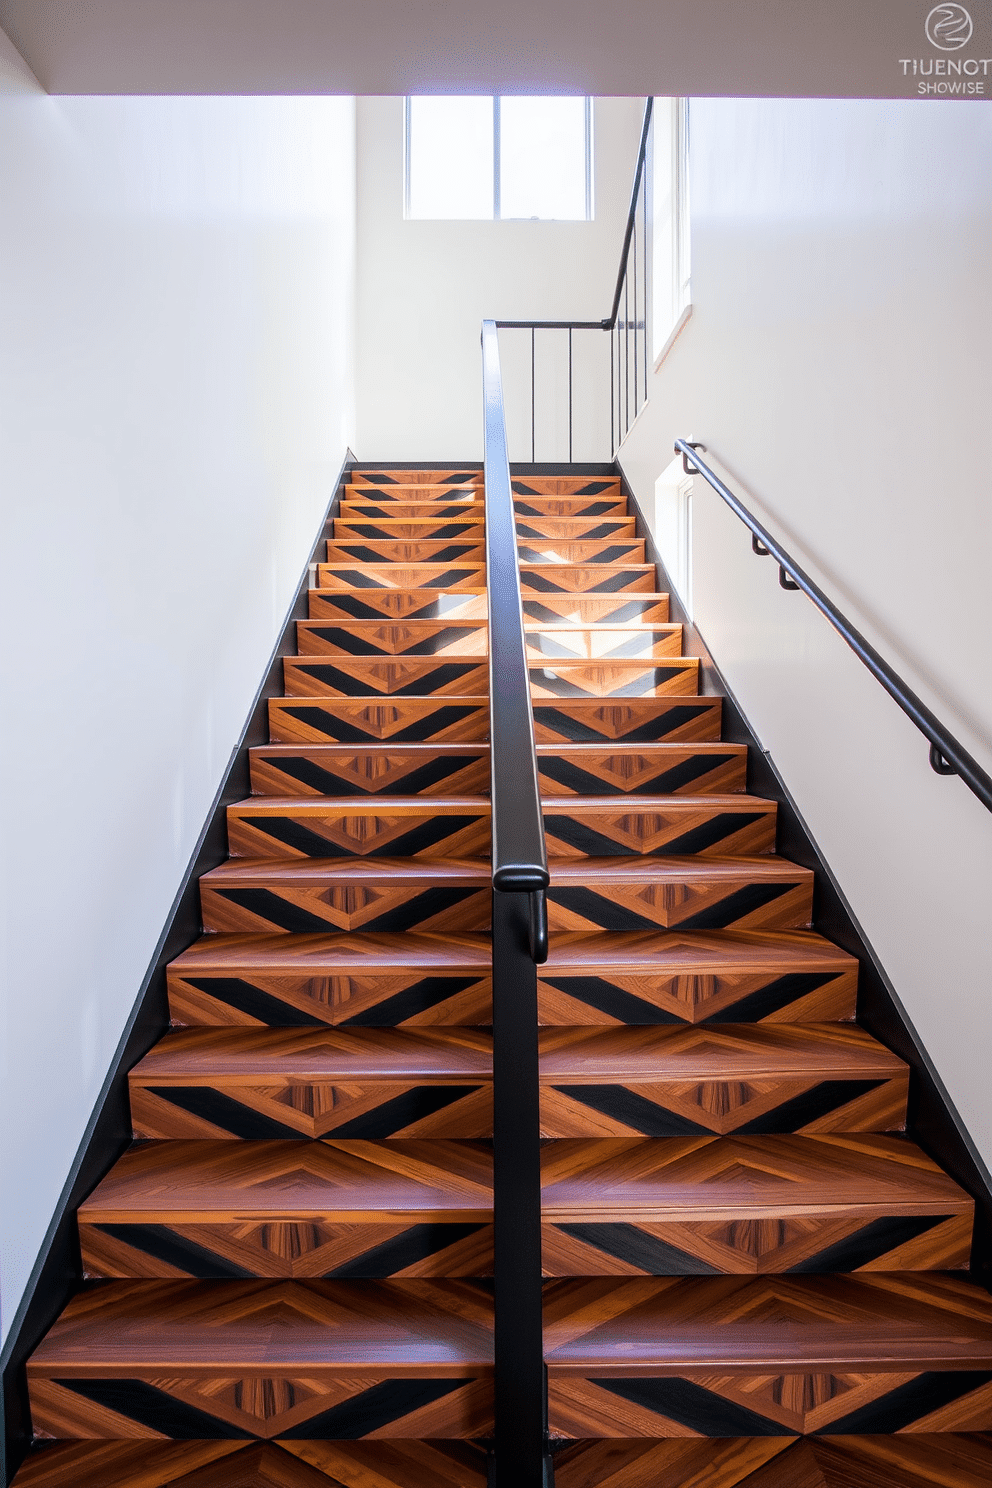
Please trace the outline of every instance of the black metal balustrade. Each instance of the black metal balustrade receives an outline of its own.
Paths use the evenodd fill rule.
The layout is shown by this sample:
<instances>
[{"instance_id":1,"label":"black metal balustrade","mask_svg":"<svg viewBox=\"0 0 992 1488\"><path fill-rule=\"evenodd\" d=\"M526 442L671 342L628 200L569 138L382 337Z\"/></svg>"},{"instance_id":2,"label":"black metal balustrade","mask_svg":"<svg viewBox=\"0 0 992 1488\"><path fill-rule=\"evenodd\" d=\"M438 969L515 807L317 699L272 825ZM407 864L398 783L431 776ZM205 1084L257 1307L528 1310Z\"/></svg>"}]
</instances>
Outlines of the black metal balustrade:
<instances>
[{"instance_id":1,"label":"black metal balustrade","mask_svg":"<svg viewBox=\"0 0 992 1488\"><path fill-rule=\"evenodd\" d=\"M509 468L496 324L486 321L482 331L485 432L486 553L489 624L492 858L492 954L494 1117L495 1394L496 1429L491 1488L541 1488L552 1480L546 1430L546 1394L542 1344L540 1147L537 991L537 965L548 956L546 892L549 881L537 772L532 709L524 633L514 508Z\"/></svg>"}]
</instances>

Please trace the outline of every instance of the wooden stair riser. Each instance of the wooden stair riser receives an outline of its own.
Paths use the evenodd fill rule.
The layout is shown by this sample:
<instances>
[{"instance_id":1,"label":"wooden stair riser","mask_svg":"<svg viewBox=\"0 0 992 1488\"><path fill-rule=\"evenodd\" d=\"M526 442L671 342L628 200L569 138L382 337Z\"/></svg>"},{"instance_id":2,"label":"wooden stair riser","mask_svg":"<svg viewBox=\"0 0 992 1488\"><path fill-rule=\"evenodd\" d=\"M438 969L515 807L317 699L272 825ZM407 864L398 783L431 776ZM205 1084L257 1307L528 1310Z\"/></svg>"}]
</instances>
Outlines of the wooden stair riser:
<instances>
[{"instance_id":1,"label":"wooden stair riser","mask_svg":"<svg viewBox=\"0 0 992 1488\"><path fill-rule=\"evenodd\" d=\"M446 543L450 541L478 544L485 542L484 514L476 509L466 509L457 516L422 514L414 518L382 517L359 517L340 515L333 521L333 537L330 542L362 543L367 539Z\"/></svg>"},{"instance_id":2,"label":"wooden stair riser","mask_svg":"<svg viewBox=\"0 0 992 1488\"><path fill-rule=\"evenodd\" d=\"M195 1083L165 1085L151 1077L131 1076L130 1091L133 1132L136 1139L315 1139L338 1134L379 1140L421 1138L452 1138L489 1139L492 1134L491 1083L411 1080L322 1082L303 1081L289 1086L243 1080L236 1084L203 1077Z\"/></svg>"},{"instance_id":3,"label":"wooden stair riser","mask_svg":"<svg viewBox=\"0 0 992 1488\"><path fill-rule=\"evenodd\" d=\"M706 930L728 928L767 930L808 928L812 919L813 875L779 859L765 871L760 859L714 863L712 873L706 873L704 857L701 862L660 858L638 863L638 872L625 879L622 867L609 860L586 860L595 864L595 871L569 870L553 862L551 887L547 893L549 925L553 930L574 931Z\"/></svg>"},{"instance_id":4,"label":"wooden stair riser","mask_svg":"<svg viewBox=\"0 0 992 1488\"><path fill-rule=\"evenodd\" d=\"M448 798L369 800L365 798L338 801L324 798L289 800L256 797L227 809L229 851L233 857L267 857L292 855L323 858L405 857L426 858L489 858L491 844L489 803L472 797L453 801Z\"/></svg>"},{"instance_id":5,"label":"wooden stair riser","mask_svg":"<svg viewBox=\"0 0 992 1488\"><path fill-rule=\"evenodd\" d=\"M562 538L518 537L517 547L520 564L554 567L570 567L597 564L603 566L645 564L645 540L622 537L616 539L577 541Z\"/></svg>"},{"instance_id":6,"label":"wooden stair riser","mask_svg":"<svg viewBox=\"0 0 992 1488\"><path fill-rule=\"evenodd\" d=\"M297 649L300 656L329 655L364 657L486 657L488 653L486 622L415 621L393 624L352 620L340 625L309 621L297 621ZM554 665L560 662L618 662L657 657L681 657L681 625L609 629L603 626L584 629L540 626L528 621L525 640L530 660Z\"/></svg>"},{"instance_id":7,"label":"wooden stair riser","mask_svg":"<svg viewBox=\"0 0 992 1488\"><path fill-rule=\"evenodd\" d=\"M331 657L287 657L283 662L285 693L291 697L326 696L475 697L487 693L489 682L488 662L485 657L434 656L429 658L338 655ZM592 661L556 662L553 668L533 664L530 669L530 683L533 700L593 697L613 698L697 695L698 663L694 658L662 656L643 660L614 659Z\"/></svg>"},{"instance_id":8,"label":"wooden stair riser","mask_svg":"<svg viewBox=\"0 0 992 1488\"><path fill-rule=\"evenodd\" d=\"M595 1083L574 1080L541 1086L541 1132L546 1138L664 1136L693 1131L726 1134L737 1132L897 1132L905 1128L909 1078L907 1073L888 1078L855 1074L825 1077L755 1077L752 1081L708 1080L693 1085L666 1078L662 1069L654 1080L615 1079Z\"/></svg>"},{"instance_id":9,"label":"wooden stair riser","mask_svg":"<svg viewBox=\"0 0 992 1488\"><path fill-rule=\"evenodd\" d=\"M488 864L479 863L470 883L461 874L454 884L431 882L411 884L400 876L378 883L305 884L285 881L285 876L257 874L255 883L201 883L201 904L204 931L224 933L396 932L413 929L433 933L486 933L490 930L492 898Z\"/></svg>"},{"instance_id":10,"label":"wooden stair riser","mask_svg":"<svg viewBox=\"0 0 992 1488\"><path fill-rule=\"evenodd\" d=\"M350 699L325 697L304 699L273 698L269 700L269 732L273 743L336 743L354 746L399 746L432 742L450 744L487 743L489 736L489 697L466 698L441 696L435 699L375 698Z\"/></svg>"},{"instance_id":11,"label":"wooden stair riser","mask_svg":"<svg viewBox=\"0 0 992 1488\"><path fill-rule=\"evenodd\" d=\"M79 1439L185 1439L211 1434L259 1440L296 1437L332 1440L446 1438L471 1440L493 1434L492 1385L487 1377L393 1375L386 1363L379 1374L358 1380L323 1380L304 1364L292 1372L271 1365L264 1374L239 1372L233 1364L226 1375L217 1371L205 1380L174 1367L135 1369L132 1374L89 1374L85 1378L32 1376L28 1394L36 1441ZM230 1488L243 1488L245 1479L235 1479Z\"/></svg>"},{"instance_id":12,"label":"wooden stair riser","mask_svg":"<svg viewBox=\"0 0 992 1488\"><path fill-rule=\"evenodd\" d=\"M792 1488L938 1488L984 1488L992 1479L992 1440L984 1436L947 1433L941 1436L918 1433L901 1436L821 1436L817 1437L763 1436L717 1439L685 1437L656 1441L640 1439L578 1441L568 1445L559 1444L554 1459L556 1488L648 1488Z\"/></svg>"},{"instance_id":13,"label":"wooden stair riser","mask_svg":"<svg viewBox=\"0 0 992 1488\"><path fill-rule=\"evenodd\" d=\"M608 663L630 661L646 658L674 658L682 656L682 625L670 625L652 627L608 628L604 625L582 629L574 627L568 629L548 627L539 629L530 621L525 621L528 656L531 661L542 661L552 668L561 663Z\"/></svg>"},{"instance_id":14,"label":"wooden stair riser","mask_svg":"<svg viewBox=\"0 0 992 1488\"><path fill-rule=\"evenodd\" d=\"M368 1488L371 1482L378 1488L486 1488L487 1456L483 1445L453 1441L319 1441L247 1442L238 1439L174 1442L147 1439L136 1441L54 1442L31 1453L14 1480L16 1488L154 1488Z\"/></svg>"},{"instance_id":15,"label":"wooden stair riser","mask_svg":"<svg viewBox=\"0 0 992 1488\"><path fill-rule=\"evenodd\" d=\"M198 947L172 962L167 973L170 1014L175 1026L319 1028L323 1025L351 1027L476 1027L491 1024L491 979L487 947L474 941L463 955L451 935L422 937L408 932L396 938L388 953L375 956L377 941L360 937L306 937L304 954L299 954L300 941L288 942L288 937L209 937L210 955Z\"/></svg>"},{"instance_id":16,"label":"wooden stair riser","mask_svg":"<svg viewBox=\"0 0 992 1488\"><path fill-rule=\"evenodd\" d=\"M489 698L388 699L349 699L337 698L269 699L270 738L275 742L379 744L488 742L489 733ZM633 698L614 703L595 698L561 698L534 701L535 738L538 744L640 745L667 742L710 742L719 739L721 708L720 698L678 695L666 698Z\"/></svg>"},{"instance_id":17,"label":"wooden stair riser","mask_svg":"<svg viewBox=\"0 0 992 1488\"><path fill-rule=\"evenodd\" d=\"M472 592L482 595L485 591L484 555L479 561L468 563L396 563L385 560L375 563L361 561L317 564L315 588L337 591L353 591L365 601L378 590L417 590L451 592Z\"/></svg>"},{"instance_id":18,"label":"wooden stair riser","mask_svg":"<svg viewBox=\"0 0 992 1488\"><path fill-rule=\"evenodd\" d=\"M710 742L718 740L720 735L722 700L718 698L677 696L666 698L635 698L612 702L591 698L560 698L534 701L535 740L538 745L579 744L599 745L616 750L618 746L682 742Z\"/></svg>"},{"instance_id":19,"label":"wooden stair riser","mask_svg":"<svg viewBox=\"0 0 992 1488\"><path fill-rule=\"evenodd\" d=\"M370 539L328 540L326 544L325 565L368 565L378 569L382 564L438 566L452 564L482 566L486 560L485 543L479 540L419 540Z\"/></svg>"},{"instance_id":20,"label":"wooden stair riser","mask_svg":"<svg viewBox=\"0 0 992 1488\"><path fill-rule=\"evenodd\" d=\"M359 588L344 585L332 590L316 587L308 590L308 616L313 621L364 622L423 620L452 624L488 620L488 603L484 592L450 590L428 586L412 588ZM621 627L669 624L669 596L655 593L589 593L547 592L522 599L525 625L565 625Z\"/></svg>"},{"instance_id":21,"label":"wooden stair riser","mask_svg":"<svg viewBox=\"0 0 992 1488\"><path fill-rule=\"evenodd\" d=\"M423 588L385 588L365 589L342 587L333 591L315 587L308 590L308 615L311 621L332 621L345 623L428 621L457 624L475 621L488 622L488 601L484 592Z\"/></svg>"},{"instance_id":22,"label":"wooden stair riser","mask_svg":"<svg viewBox=\"0 0 992 1488\"><path fill-rule=\"evenodd\" d=\"M487 795L490 789L488 748L484 744L377 746L275 744L255 747L249 752L253 794L278 796ZM594 746L539 746L538 766L541 794L546 797L691 794L727 794L744 792L747 756L743 746L662 744L633 749L598 749Z\"/></svg>"},{"instance_id":23,"label":"wooden stair riser","mask_svg":"<svg viewBox=\"0 0 992 1488\"><path fill-rule=\"evenodd\" d=\"M516 530L518 543L535 544L541 548L547 540L568 542L642 542L637 538L635 518L628 516L587 516L532 514L516 510Z\"/></svg>"},{"instance_id":24,"label":"wooden stair riser","mask_svg":"<svg viewBox=\"0 0 992 1488\"><path fill-rule=\"evenodd\" d=\"M474 657L485 658L488 652L486 619L471 622L413 621L399 623L360 621L351 620L337 624L309 621L297 621L297 648L300 656L321 655L400 657L436 657L450 655L462 658Z\"/></svg>"},{"instance_id":25,"label":"wooden stair riser","mask_svg":"<svg viewBox=\"0 0 992 1488\"><path fill-rule=\"evenodd\" d=\"M487 746L424 745L359 747L347 745L272 745L255 747L250 753L252 793L262 796L368 796L378 798L394 795L488 796L490 786L489 753Z\"/></svg>"},{"instance_id":26,"label":"wooden stair riser","mask_svg":"<svg viewBox=\"0 0 992 1488\"><path fill-rule=\"evenodd\" d=\"M694 658L662 656L643 660L611 658L593 661L579 660L572 662L556 660L550 665L530 666L529 673L531 694L534 701L579 697L625 698L676 695L696 696L698 692L698 661Z\"/></svg>"},{"instance_id":27,"label":"wooden stair riser","mask_svg":"<svg viewBox=\"0 0 992 1488\"><path fill-rule=\"evenodd\" d=\"M482 566L486 560L485 544L478 541L454 539L440 541L365 538L353 540L327 540L324 562L317 569L323 587L323 572L358 565L378 572L383 565L395 565L404 569L420 566L443 570L445 565ZM538 568L572 569L598 565L601 581L604 568L646 566L643 540L583 541L532 538L519 540L517 545L520 564Z\"/></svg>"},{"instance_id":28,"label":"wooden stair riser","mask_svg":"<svg viewBox=\"0 0 992 1488\"><path fill-rule=\"evenodd\" d=\"M549 856L562 861L605 857L686 855L727 857L752 856L775 850L776 803L739 794L725 797L686 797L546 798L542 807Z\"/></svg>"},{"instance_id":29,"label":"wooden stair riser","mask_svg":"<svg viewBox=\"0 0 992 1488\"><path fill-rule=\"evenodd\" d=\"M352 697L391 696L418 698L435 696L476 697L487 694L489 682L488 661L484 658L453 659L443 657L398 659L340 655L318 659L287 656L283 663L285 694L290 697L344 696ZM686 684L687 690L694 690L694 676Z\"/></svg>"},{"instance_id":30,"label":"wooden stair riser","mask_svg":"<svg viewBox=\"0 0 992 1488\"><path fill-rule=\"evenodd\" d=\"M579 1027L616 1024L789 1023L823 1023L854 1020L857 989L857 961L818 937L804 932L755 933L734 931L684 932L677 930L665 933L557 936L552 942L551 956L537 977L539 1022L544 1026Z\"/></svg>"}]
</instances>

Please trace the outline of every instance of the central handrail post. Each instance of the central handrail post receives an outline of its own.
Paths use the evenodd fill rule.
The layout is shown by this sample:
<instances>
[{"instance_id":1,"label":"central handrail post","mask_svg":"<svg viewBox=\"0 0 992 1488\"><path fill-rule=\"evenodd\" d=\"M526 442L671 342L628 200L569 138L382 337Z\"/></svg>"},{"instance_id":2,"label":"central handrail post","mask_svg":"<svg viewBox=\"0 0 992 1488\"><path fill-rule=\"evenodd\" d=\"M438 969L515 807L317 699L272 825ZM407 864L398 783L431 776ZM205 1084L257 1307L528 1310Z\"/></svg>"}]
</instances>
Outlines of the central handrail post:
<instances>
[{"instance_id":1,"label":"central handrail post","mask_svg":"<svg viewBox=\"0 0 992 1488\"><path fill-rule=\"evenodd\" d=\"M543 1360L537 963L547 957L546 889L549 881L537 773L535 742L524 631L514 508L509 468L496 325L486 320L482 332L485 433L485 491L489 661L492 837L492 927L495 1342L495 1443L489 1488L549 1488L553 1475L547 1444L545 1370Z\"/></svg>"}]
</instances>

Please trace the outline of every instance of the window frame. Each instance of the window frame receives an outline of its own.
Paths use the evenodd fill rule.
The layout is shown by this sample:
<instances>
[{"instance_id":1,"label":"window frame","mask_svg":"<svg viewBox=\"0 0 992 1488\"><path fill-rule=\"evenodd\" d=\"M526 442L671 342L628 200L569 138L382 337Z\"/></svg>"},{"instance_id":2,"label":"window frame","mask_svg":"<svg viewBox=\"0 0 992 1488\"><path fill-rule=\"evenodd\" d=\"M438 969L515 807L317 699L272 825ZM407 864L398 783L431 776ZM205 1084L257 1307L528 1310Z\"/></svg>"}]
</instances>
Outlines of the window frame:
<instances>
[{"instance_id":1,"label":"window frame","mask_svg":"<svg viewBox=\"0 0 992 1488\"><path fill-rule=\"evenodd\" d=\"M412 110L413 95L405 95L404 101L403 150L404 220L417 221L476 222L592 222L594 218L594 179L593 96L584 95L584 144L585 168L584 217L557 218L551 217L504 217L501 208L501 105L504 98L524 95L479 95L489 97L493 107L493 212L491 218L445 217L416 217L411 210ZM533 95L554 97L563 95Z\"/></svg>"}]
</instances>

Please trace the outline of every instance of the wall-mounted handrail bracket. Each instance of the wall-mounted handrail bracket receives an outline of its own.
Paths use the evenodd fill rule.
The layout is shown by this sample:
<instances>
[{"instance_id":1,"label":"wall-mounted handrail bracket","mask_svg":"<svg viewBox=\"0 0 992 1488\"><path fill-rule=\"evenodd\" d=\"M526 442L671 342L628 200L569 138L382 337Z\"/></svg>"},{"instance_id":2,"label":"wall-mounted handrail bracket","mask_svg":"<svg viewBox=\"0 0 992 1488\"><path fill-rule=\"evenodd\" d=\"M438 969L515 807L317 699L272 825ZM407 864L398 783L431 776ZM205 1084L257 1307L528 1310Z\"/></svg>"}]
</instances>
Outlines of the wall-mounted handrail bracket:
<instances>
[{"instance_id":1,"label":"wall-mounted handrail bracket","mask_svg":"<svg viewBox=\"0 0 992 1488\"><path fill-rule=\"evenodd\" d=\"M675 452L682 455L683 463L691 456L698 468L692 473L699 474L752 533L752 550L762 556L771 555L779 565L779 583L789 591L802 590L930 744L929 762L933 770L940 775L957 775L988 810L992 811L992 778L808 575L707 464L693 453L702 446L679 438L674 445Z\"/></svg>"},{"instance_id":2,"label":"wall-mounted handrail bracket","mask_svg":"<svg viewBox=\"0 0 992 1488\"><path fill-rule=\"evenodd\" d=\"M685 448L682 451L682 461L684 473L688 476L694 476L701 473L694 465L690 464L690 460L687 451L692 450L706 449L705 444L697 441L684 441Z\"/></svg>"},{"instance_id":3,"label":"wall-mounted handrail bracket","mask_svg":"<svg viewBox=\"0 0 992 1488\"><path fill-rule=\"evenodd\" d=\"M931 743L929 754L929 762L932 769L938 774L944 776L956 775L959 771L942 754L936 744Z\"/></svg>"}]
</instances>

